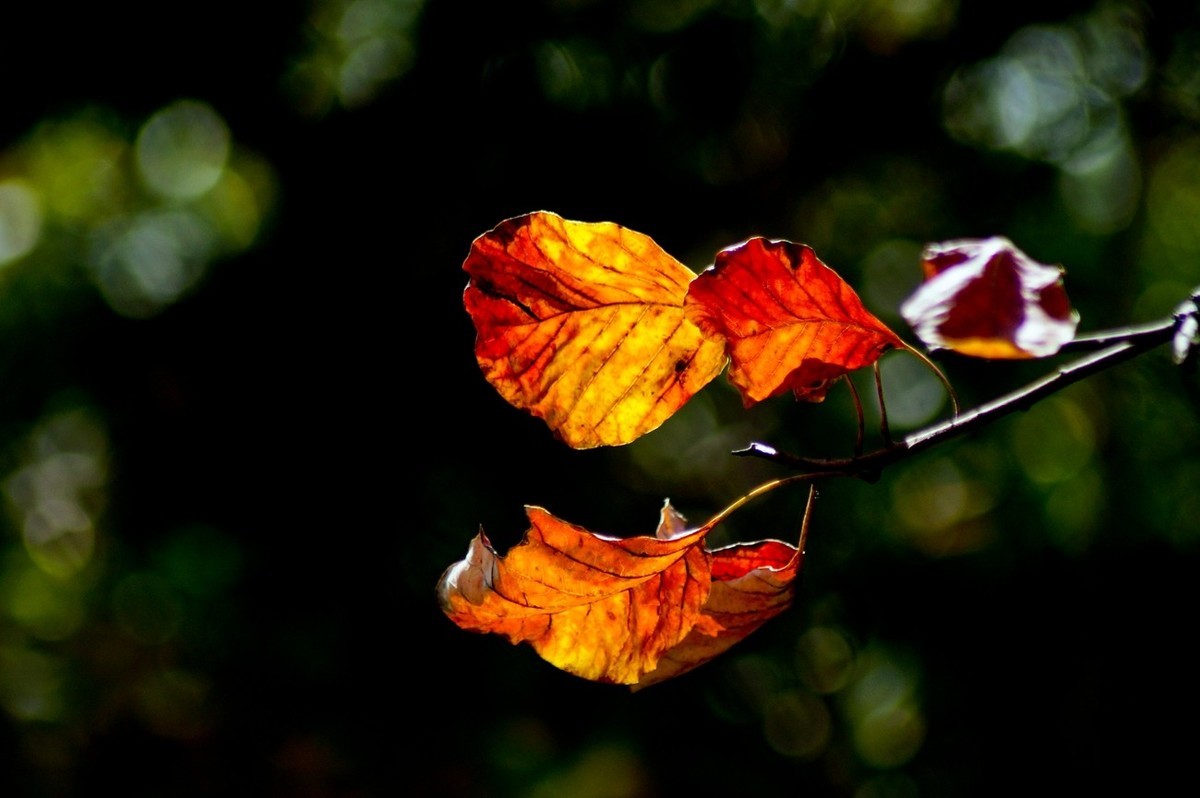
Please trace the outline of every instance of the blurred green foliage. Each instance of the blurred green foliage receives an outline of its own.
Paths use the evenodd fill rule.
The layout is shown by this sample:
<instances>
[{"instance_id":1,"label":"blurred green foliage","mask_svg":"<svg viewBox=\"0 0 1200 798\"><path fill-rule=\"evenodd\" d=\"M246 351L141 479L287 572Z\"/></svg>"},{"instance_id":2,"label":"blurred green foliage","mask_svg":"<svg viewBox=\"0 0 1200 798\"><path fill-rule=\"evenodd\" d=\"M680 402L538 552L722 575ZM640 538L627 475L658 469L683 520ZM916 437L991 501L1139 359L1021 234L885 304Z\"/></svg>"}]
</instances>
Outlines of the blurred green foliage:
<instances>
[{"instance_id":1,"label":"blurred green foliage","mask_svg":"<svg viewBox=\"0 0 1200 798\"><path fill-rule=\"evenodd\" d=\"M918 282L921 245L946 238L1004 234L1038 261L1063 264L1083 333L1163 318L1200 283L1200 9L1132 2L959 3L946 0L549 0L521 3L320 0L264 10L221 0L203 6L72 9L24 3L3 12L10 40L0 55L11 88L0 126L0 444L0 792L6 796L195 795L649 798L687 793L895 798L1120 792L1158 794L1192 783L1200 684L1188 630L1200 598L1200 417L1196 377L1158 351L1087 380L988 429L888 469L878 482L822 484L796 606L717 662L640 694L578 681L502 640L462 633L439 613L432 587L482 525L501 549L521 537L527 503L604 534L649 534L664 498L698 522L778 472L729 452L756 440L811 457L849 455L857 426L849 396L835 391L819 406L779 399L747 410L721 377L658 431L619 451L568 452L484 384L473 359L460 265L472 239L506 217L538 209L639 229L699 272L719 249L756 234L809 243L902 336L898 305ZM942 385L910 357L882 361L890 424L899 435L946 417ZM984 363L942 358L965 406L988 400L1053 368L1051 363ZM715 532L712 543L798 535L800 491L753 502Z\"/></svg>"}]
</instances>

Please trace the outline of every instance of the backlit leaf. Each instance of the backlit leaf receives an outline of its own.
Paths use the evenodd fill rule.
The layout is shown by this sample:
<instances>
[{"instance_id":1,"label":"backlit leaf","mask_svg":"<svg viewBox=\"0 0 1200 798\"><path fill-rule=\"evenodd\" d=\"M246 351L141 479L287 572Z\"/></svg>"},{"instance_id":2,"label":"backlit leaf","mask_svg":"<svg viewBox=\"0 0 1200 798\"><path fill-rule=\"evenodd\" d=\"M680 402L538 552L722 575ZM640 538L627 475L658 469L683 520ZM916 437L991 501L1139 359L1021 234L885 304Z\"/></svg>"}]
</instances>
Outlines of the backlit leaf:
<instances>
[{"instance_id":1,"label":"backlit leaf","mask_svg":"<svg viewBox=\"0 0 1200 798\"><path fill-rule=\"evenodd\" d=\"M711 589L696 625L681 643L664 654L656 669L642 677L636 689L673 678L717 657L789 607L793 600L794 584L802 562L802 551L782 541L768 540L755 543L730 546L712 551Z\"/></svg>"},{"instance_id":2,"label":"backlit leaf","mask_svg":"<svg viewBox=\"0 0 1200 798\"><path fill-rule=\"evenodd\" d=\"M645 235L608 222L590 223L567 220L550 212L536 212L506 220L475 240L462 268L470 275L463 302L476 328L475 355L487 380L508 402L544 420L557 437L574 448L623 445L658 427L719 373L726 362L720 341L707 339L684 315L683 300L695 274Z\"/></svg>"},{"instance_id":3,"label":"backlit leaf","mask_svg":"<svg viewBox=\"0 0 1200 798\"><path fill-rule=\"evenodd\" d=\"M801 557L799 549L774 539L709 551L702 544L715 522L690 530L669 502L663 505L656 535L621 538L598 535L561 520L539 507L525 508L531 524L522 541L503 556L494 551L482 530L472 541L466 558L447 569L436 588L441 606L451 620L465 630L501 634L514 644L529 643L543 659L563 670L589 680L630 685L634 690L680 675L722 653L790 606Z\"/></svg>"},{"instance_id":4,"label":"backlit leaf","mask_svg":"<svg viewBox=\"0 0 1200 798\"><path fill-rule=\"evenodd\" d=\"M919 338L931 349L949 349L968 356L995 359L1025 359L1052 355L1075 336L1079 316L1071 308L1063 283L1063 268L1035 262L1003 236L980 239L959 239L928 245L921 258L925 281L901 306L901 312Z\"/></svg>"},{"instance_id":5,"label":"backlit leaf","mask_svg":"<svg viewBox=\"0 0 1200 798\"><path fill-rule=\"evenodd\" d=\"M806 245L757 237L719 252L712 267L700 274L689 289L685 305L688 318L708 334L725 338L730 359L729 380L740 390L745 407L791 390L798 400L822 401L832 381L852 371L874 363L887 349L903 347L902 341L885 325L866 310L854 290Z\"/></svg>"}]
</instances>

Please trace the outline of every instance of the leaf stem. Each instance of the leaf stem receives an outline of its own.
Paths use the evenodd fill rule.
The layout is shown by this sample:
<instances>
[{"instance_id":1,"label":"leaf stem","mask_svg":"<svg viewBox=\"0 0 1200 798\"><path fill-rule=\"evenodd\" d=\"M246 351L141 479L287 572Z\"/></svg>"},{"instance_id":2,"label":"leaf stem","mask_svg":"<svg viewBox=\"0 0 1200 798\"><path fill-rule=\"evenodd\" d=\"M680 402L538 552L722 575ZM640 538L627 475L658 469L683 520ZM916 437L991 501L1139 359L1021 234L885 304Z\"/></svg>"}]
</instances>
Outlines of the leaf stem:
<instances>
[{"instance_id":1,"label":"leaf stem","mask_svg":"<svg viewBox=\"0 0 1200 798\"><path fill-rule=\"evenodd\" d=\"M815 499L816 493L816 488L815 484L810 484L802 521L799 539L797 549L799 555L802 559L805 553L810 520Z\"/></svg>"},{"instance_id":2,"label":"leaf stem","mask_svg":"<svg viewBox=\"0 0 1200 798\"><path fill-rule=\"evenodd\" d=\"M843 379L847 385L851 395L856 413L857 423L857 431L854 449L855 456L860 456L863 452L865 437L865 417L863 408L858 391L852 379L847 375L843 375Z\"/></svg>"},{"instance_id":3,"label":"leaf stem","mask_svg":"<svg viewBox=\"0 0 1200 798\"><path fill-rule=\"evenodd\" d=\"M713 516L706 522L706 526L715 527L751 500L786 484L801 481L812 481L819 476L828 476L832 474L823 474L804 473L778 478L759 485L737 499ZM813 499L813 491L810 489L809 508ZM854 476L851 471L842 476ZM805 518L807 519L808 511L806 507Z\"/></svg>"},{"instance_id":4,"label":"leaf stem","mask_svg":"<svg viewBox=\"0 0 1200 798\"><path fill-rule=\"evenodd\" d=\"M891 437L882 382L881 370L877 360L873 365L873 374L880 414L880 430L881 436L887 446L892 445L893 441Z\"/></svg>"},{"instance_id":5,"label":"leaf stem","mask_svg":"<svg viewBox=\"0 0 1200 798\"><path fill-rule=\"evenodd\" d=\"M960 411L960 406L957 394L945 373L941 369L937 364L926 355L919 350L907 343L903 343L903 350L916 357L932 370L946 389L951 402L953 414L956 417Z\"/></svg>"}]
</instances>

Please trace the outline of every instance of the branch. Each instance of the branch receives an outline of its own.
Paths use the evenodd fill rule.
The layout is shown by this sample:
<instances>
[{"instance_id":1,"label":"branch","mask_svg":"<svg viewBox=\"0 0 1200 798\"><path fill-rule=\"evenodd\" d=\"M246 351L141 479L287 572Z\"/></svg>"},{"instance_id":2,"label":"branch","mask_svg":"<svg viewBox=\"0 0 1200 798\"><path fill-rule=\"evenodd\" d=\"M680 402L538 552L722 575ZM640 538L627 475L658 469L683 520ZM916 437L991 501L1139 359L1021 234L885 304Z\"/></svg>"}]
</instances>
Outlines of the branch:
<instances>
[{"instance_id":1,"label":"branch","mask_svg":"<svg viewBox=\"0 0 1200 798\"><path fill-rule=\"evenodd\" d=\"M870 482L876 481L884 468L952 438L977 429L1019 410L1026 410L1038 401L1080 380L1144 353L1165 343L1172 342L1174 358L1177 364L1189 363L1200 340L1200 288L1188 300L1181 304L1171 318L1155 323L1106 331L1075 339L1062 348L1066 350L1100 350L1062 366L1052 373L1024 387L944 422L910 434L902 440L870 453L842 459L811 459L788 454L763 443L751 443L746 449L734 451L735 455L763 458L806 474L855 477Z\"/></svg>"}]
</instances>

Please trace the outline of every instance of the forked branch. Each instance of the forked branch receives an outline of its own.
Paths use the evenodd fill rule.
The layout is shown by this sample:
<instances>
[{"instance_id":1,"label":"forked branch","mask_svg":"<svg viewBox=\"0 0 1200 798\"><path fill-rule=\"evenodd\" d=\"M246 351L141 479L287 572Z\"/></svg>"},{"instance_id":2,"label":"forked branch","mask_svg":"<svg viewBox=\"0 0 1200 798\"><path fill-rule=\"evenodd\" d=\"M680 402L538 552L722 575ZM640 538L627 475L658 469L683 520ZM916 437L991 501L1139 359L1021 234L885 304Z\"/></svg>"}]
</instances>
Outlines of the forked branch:
<instances>
[{"instance_id":1,"label":"forked branch","mask_svg":"<svg viewBox=\"0 0 1200 798\"><path fill-rule=\"evenodd\" d=\"M875 451L841 459L813 459L782 452L767 444L752 442L746 449L734 451L735 455L766 459L805 474L855 477L870 482L876 481L884 468L943 442L980 428L1014 412L1027 409L1040 400L1078 381L1140 355L1170 341L1175 362L1182 365L1190 364L1200 343L1200 287L1190 299L1181 304L1169 319L1146 325L1116 329L1079 337L1064 346L1062 350L1089 351L1093 353L1064 365L1033 383L943 422L918 431Z\"/></svg>"}]
</instances>

